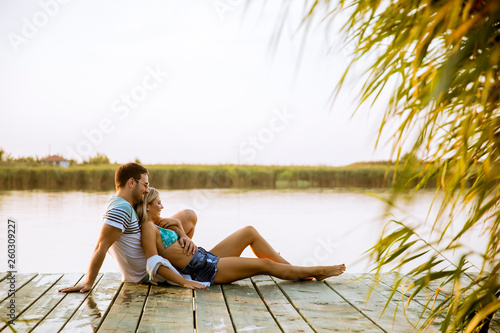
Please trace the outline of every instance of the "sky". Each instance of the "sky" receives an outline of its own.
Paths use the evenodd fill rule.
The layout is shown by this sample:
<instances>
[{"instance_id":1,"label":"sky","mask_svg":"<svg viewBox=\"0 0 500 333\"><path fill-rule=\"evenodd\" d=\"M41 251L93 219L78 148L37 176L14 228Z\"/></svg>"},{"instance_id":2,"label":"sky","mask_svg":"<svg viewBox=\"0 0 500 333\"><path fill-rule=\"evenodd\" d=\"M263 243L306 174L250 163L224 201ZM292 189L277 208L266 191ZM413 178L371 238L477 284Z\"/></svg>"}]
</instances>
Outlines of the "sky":
<instances>
[{"instance_id":1,"label":"sky","mask_svg":"<svg viewBox=\"0 0 500 333\"><path fill-rule=\"evenodd\" d=\"M361 161L380 160L390 158L390 144L374 150L380 120L384 110L383 103L363 107L353 117L360 81L350 81L332 106L330 96L351 58L350 47L342 42L337 20L329 28L318 20L313 25L303 46L304 30L299 27L304 1L293 1L288 14L284 20L284 4L279 1L257 1L219 0L191 1L163 0L128 1L28 0L23 1L5 0L0 3L0 147L15 157L55 154L81 161L99 153L107 155L112 162L124 163L138 159L144 164L177 163L202 164L326 165L339 166ZM281 21L283 28L279 41L272 42Z\"/></svg>"}]
</instances>

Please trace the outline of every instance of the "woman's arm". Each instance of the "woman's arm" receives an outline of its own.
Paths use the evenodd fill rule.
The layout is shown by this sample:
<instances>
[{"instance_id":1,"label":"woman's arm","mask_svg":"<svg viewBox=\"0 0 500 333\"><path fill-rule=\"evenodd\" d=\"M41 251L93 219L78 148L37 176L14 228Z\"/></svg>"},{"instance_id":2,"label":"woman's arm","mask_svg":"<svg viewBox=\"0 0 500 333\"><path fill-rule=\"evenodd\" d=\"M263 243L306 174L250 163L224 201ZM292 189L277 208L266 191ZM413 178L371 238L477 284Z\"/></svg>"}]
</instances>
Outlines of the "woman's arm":
<instances>
[{"instance_id":1,"label":"woman's arm","mask_svg":"<svg viewBox=\"0 0 500 333\"><path fill-rule=\"evenodd\" d=\"M164 266L160 266L157 271L158 275L159 274L168 280L169 280L178 284L186 288L193 289L205 289L207 288L203 285L194 281L190 281L177 274L168 268Z\"/></svg>"},{"instance_id":2,"label":"woman's arm","mask_svg":"<svg viewBox=\"0 0 500 333\"><path fill-rule=\"evenodd\" d=\"M157 232L159 232L156 226L150 221L145 221L141 227L141 239L142 245L144 249L146 257L148 259L153 256L158 254L156 243ZM161 265L156 272L165 278L182 286L187 288L194 289L203 289L207 288L203 285L193 281L189 281L180 276L165 266Z\"/></svg>"},{"instance_id":3,"label":"woman's arm","mask_svg":"<svg viewBox=\"0 0 500 333\"><path fill-rule=\"evenodd\" d=\"M142 246L145 252L146 258L149 258L155 255L158 255L158 252L156 242L156 232L160 232L159 231L156 226L150 221L147 221L142 224L141 229L141 240Z\"/></svg>"}]
</instances>

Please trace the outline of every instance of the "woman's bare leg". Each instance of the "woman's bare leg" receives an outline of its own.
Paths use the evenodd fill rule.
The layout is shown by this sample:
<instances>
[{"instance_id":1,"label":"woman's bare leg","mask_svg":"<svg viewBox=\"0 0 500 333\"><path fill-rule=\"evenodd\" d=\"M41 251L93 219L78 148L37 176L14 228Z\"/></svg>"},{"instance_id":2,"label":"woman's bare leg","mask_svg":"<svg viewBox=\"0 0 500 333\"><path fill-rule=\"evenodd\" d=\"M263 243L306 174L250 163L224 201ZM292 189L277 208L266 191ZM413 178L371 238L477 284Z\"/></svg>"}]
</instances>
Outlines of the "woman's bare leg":
<instances>
[{"instance_id":1,"label":"woman's bare leg","mask_svg":"<svg viewBox=\"0 0 500 333\"><path fill-rule=\"evenodd\" d=\"M210 250L213 254L222 258L225 257L239 257L243 251L248 246L250 246L255 255L259 258L266 258L278 263L291 264L280 256L278 252L274 250L270 244L264 239L254 227L250 226L246 226L230 235L217 244L215 247Z\"/></svg>"},{"instance_id":2,"label":"woman's bare leg","mask_svg":"<svg viewBox=\"0 0 500 333\"><path fill-rule=\"evenodd\" d=\"M195 229L197 222L197 217L196 213L192 210L188 209L185 209L171 216L171 218L174 218L180 220L183 227L184 231L188 237L192 239L194 235Z\"/></svg>"},{"instance_id":3,"label":"woman's bare leg","mask_svg":"<svg viewBox=\"0 0 500 333\"><path fill-rule=\"evenodd\" d=\"M214 283L229 283L256 275L263 274L268 274L286 280L295 280L313 276L318 280L322 280L328 277L340 275L345 271L345 265L303 267L280 263L277 263L269 259L232 257L219 258L217 266L218 269L215 278Z\"/></svg>"}]
</instances>

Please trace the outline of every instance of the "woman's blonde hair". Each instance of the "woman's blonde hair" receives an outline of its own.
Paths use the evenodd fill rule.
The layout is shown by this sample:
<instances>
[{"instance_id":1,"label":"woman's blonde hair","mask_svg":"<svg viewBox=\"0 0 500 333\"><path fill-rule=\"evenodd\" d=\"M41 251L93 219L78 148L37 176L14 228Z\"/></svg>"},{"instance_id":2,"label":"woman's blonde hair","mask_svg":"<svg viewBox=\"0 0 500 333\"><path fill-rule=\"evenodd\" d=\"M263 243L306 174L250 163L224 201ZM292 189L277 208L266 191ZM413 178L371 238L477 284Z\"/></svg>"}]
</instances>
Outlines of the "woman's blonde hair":
<instances>
[{"instance_id":1,"label":"woman's blonde hair","mask_svg":"<svg viewBox=\"0 0 500 333\"><path fill-rule=\"evenodd\" d=\"M149 192L145 195L144 200L141 204L137 204L135 208L137 214L139 218L139 224L141 224L149 219L146 207L147 204L152 204L153 202L159 194L158 190L154 189L156 188L149 187Z\"/></svg>"}]
</instances>

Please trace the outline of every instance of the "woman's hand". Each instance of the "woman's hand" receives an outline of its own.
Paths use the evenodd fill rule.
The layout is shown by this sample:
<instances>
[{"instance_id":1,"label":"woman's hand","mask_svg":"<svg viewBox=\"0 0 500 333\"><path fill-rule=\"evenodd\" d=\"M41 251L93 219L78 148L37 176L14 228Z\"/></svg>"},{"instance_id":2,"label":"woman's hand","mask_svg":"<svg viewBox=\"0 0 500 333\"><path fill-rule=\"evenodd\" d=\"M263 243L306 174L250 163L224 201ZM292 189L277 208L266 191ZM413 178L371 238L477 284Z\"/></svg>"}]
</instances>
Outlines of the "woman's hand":
<instances>
[{"instance_id":1,"label":"woman's hand","mask_svg":"<svg viewBox=\"0 0 500 333\"><path fill-rule=\"evenodd\" d=\"M184 287L190 289L206 289L206 287L204 285L194 281L190 281L186 280L186 282L181 285Z\"/></svg>"}]
</instances>

